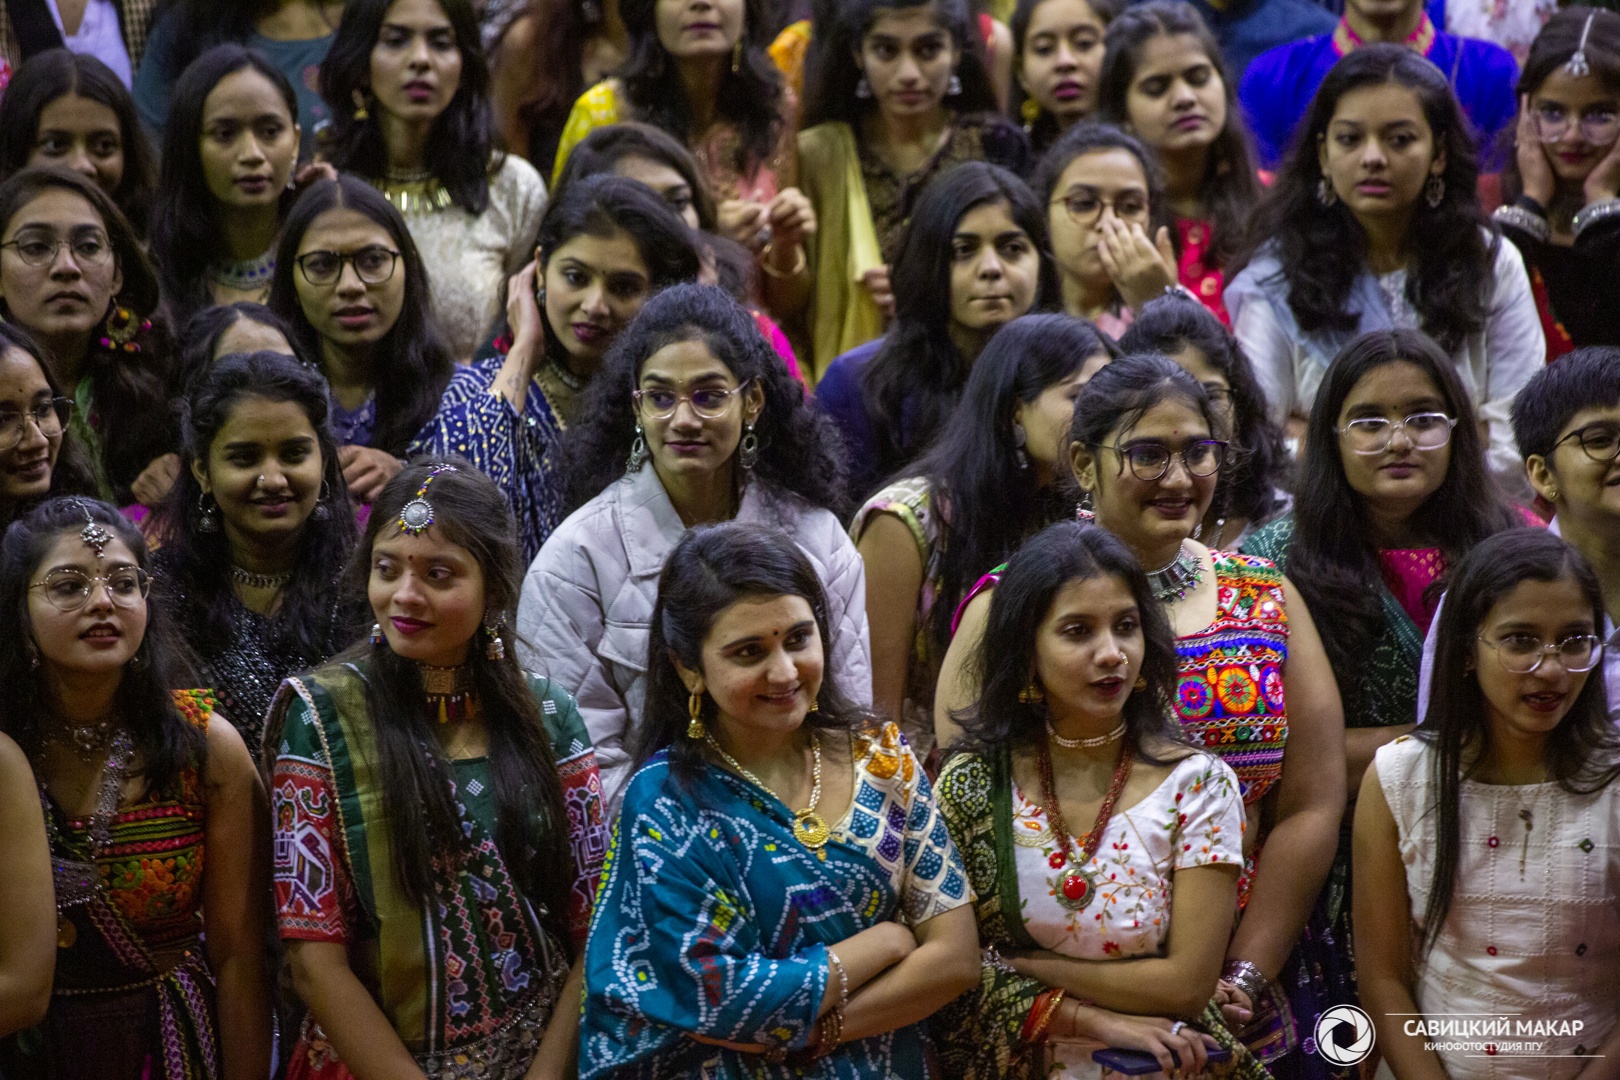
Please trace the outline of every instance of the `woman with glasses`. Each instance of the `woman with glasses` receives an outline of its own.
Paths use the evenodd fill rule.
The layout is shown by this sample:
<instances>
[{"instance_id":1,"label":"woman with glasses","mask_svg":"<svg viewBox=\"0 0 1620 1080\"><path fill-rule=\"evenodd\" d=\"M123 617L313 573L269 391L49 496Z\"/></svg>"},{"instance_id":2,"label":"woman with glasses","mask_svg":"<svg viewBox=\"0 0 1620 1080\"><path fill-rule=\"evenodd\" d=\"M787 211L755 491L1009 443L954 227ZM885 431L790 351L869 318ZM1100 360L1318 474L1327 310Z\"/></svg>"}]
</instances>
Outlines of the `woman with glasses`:
<instances>
[{"instance_id":1,"label":"woman with glasses","mask_svg":"<svg viewBox=\"0 0 1620 1080\"><path fill-rule=\"evenodd\" d=\"M0 322L0 532L39 501L49 496L95 493L92 463L74 435L68 429L75 403L65 395L41 349L27 334L9 323Z\"/></svg>"},{"instance_id":2,"label":"woman with glasses","mask_svg":"<svg viewBox=\"0 0 1620 1080\"><path fill-rule=\"evenodd\" d=\"M50 500L11 525L0 548L0 605L8 622L0 638L0 727L23 748L38 780L55 877L57 955L51 1006L39 1028L0 1045L0 1066L8 1076L71 1080L146 1080L153 1077L263 1077L270 1069L272 1029L267 941L270 856L268 808L263 785L243 741L208 690L172 690L181 676L164 611L149 603L149 554L141 534L110 505L72 496Z\"/></svg>"},{"instance_id":3,"label":"woman with glasses","mask_svg":"<svg viewBox=\"0 0 1620 1080\"><path fill-rule=\"evenodd\" d=\"M1200 382L1161 355L1117 359L1094 376L1076 405L1067 451L1091 517L1121 540L1140 564L1175 633L1178 669L1174 705L1185 739L1221 757L1236 773L1245 810L1244 863L1238 886L1239 919L1226 950L1218 999L1234 1032L1268 1065L1295 1051L1325 1005L1303 973L1317 961L1309 939L1297 950L1331 863L1333 846L1343 809L1343 713L1312 613L1291 580L1267 559L1208 548L1191 538L1211 503L1229 445L1216 435L1220 422ZM935 704L936 735L944 748L955 744L962 729L957 717L973 706L986 673L970 662L984 632L999 571L986 576L963 603L953 641L943 663Z\"/></svg>"},{"instance_id":4,"label":"woman with glasses","mask_svg":"<svg viewBox=\"0 0 1620 1080\"><path fill-rule=\"evenodd\" d=\"M648 631L659 569L676 543L693 525L733 520L774 525L792 536L814 565L828 595L829 647L844 698L866 707L872 698L863 567L838 518L844 508L843 475L832 425L809 404L744 309L715 286L678 285L651 299L617 343L586 398L581 423L570 434L561 465L575 510L548 539L529 569L518 614L519 647L526 665L575 689L601 763L606 794L615 805L631 773L631 747L643 723L648 664Z\"/></svg>"},{"instance_id":5,"label":"woman with glasses","mask_svg":"<svg viewBox=\"0 0 1620 1080\"><path fill-rule=\"evenodd\" d=\"M1520 114L1517 122L1515 152L1502 176L1503 204L1493 218L1519 250L1532 276L1550 359L1576 346L1620 345L1620 321L1606 302L1606 285L1620 269L1620 14L1601 8L1574 6L1555 11L1534 40L1519 79Z\"/></svg>"},{"instance_id":6,"label":"woman with glasses","mask_svg":"<svg viewBox=\"0 0 1620 1080\"><path fill-rule=\"evenodd\" d=\"M293 205L279 239L269 307L291 323L299 346L319 360L334 399L331 420L345 482L356 503L370 503L403 464L399 456L434 415L454 367L454 358L432 312L427 271L401 214L375 188L354 176L346 174L314 184Z\"/></svg>"},{"instance_id":7,"label":"woman with glasses","mask_svg":"<svg viewBox=\"0 0 1620 1080\"><path fill-rule=\"evenodd\" d=\"M1563 541L1541 530L1511 530L1482 541L1457 565L1439 625L1433 703L1420 729L1380 748L1362 784L1355 814L1355 951L1362 1006L1373 1020L1379 1050L1395 1076L1468 1078L1534 1074L1559 1080L1598 1074L1600 1063L1620 1052L1620 998L1613 975L1620 958L1620 928L1611 914L1620 898L1620 742L1594 671L1602 658L1603 595L1587 562ZM1515 1032L1535 1031L1517 1051L1496 1037L1427 1038L1419 1021L1444 1019L1512 1017Z\"/></svg>"}]
</instances>

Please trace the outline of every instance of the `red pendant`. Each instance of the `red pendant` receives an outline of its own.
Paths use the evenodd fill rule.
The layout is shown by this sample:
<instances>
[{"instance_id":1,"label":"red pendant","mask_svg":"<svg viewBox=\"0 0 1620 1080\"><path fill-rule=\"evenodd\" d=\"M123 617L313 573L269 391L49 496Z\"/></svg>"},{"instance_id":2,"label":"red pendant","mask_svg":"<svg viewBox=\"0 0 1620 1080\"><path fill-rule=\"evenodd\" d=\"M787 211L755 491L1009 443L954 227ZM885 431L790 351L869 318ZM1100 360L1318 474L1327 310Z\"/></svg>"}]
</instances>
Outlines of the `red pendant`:
<instances>
[{"instance_id":1,"label":"red pendant","mask_svg":"<svg viewBox=\"0 0 1620 1080\"><path fill-rule=\"evenodd\" d=\"M1095 891L1095 887L1090 875L1077 867L1070 869L1061 875L1058 883L1057 898L1062 906L1072 911L1082 910L1089 905Z\"/></svg>"}]
</instances>

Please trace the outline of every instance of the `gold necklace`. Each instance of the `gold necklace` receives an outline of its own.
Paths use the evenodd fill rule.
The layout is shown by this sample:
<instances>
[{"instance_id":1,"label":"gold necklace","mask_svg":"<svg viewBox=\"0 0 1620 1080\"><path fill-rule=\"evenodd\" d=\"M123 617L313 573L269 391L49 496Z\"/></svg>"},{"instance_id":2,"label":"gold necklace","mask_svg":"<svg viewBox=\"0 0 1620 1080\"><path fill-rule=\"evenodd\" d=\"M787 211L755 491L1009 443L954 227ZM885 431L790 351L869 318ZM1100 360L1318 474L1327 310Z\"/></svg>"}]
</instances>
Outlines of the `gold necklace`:
<instances>
[{"instance_id":1,"label":"gold necklace","mask_svg":"<svg viewBox=\"0 0 1620 1080\"><path fill-rule=\"evenodd\" d=\"M822 788L822 757L818 740L812 733L812 789L809 806L793 814L792 830L796 840L825 860L825 854L822 850L830 837L831 829L816 811ZM719 745L712 733L707 733L704 741L737 773L786 805L785 801L772 789L738 762Z\"/></svg>"}]
</instances>

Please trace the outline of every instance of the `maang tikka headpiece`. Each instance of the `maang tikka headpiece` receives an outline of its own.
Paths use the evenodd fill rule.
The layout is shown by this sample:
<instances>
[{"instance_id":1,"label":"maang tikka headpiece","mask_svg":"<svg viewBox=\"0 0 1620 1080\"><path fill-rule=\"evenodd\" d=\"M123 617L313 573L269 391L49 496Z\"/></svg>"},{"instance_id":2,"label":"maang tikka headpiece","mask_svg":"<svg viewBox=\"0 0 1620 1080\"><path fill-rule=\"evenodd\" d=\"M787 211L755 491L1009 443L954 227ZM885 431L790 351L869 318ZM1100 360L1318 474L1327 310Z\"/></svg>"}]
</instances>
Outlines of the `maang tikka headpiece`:
<instances>
[{"instance_id":1,"label":"maang tikka headpiece","mask_svg":"<svg viewBox=\"0 0 1620 1080\"><path fill-rule=\"evenodd\" d=\"M398 519L398 524L401 531L412 536L420 536L434 523L435 517L433 506L426 498L427 490L436 477L442 473L459 471L455 465L441 464L433 467L413 498L402 506Z\"/></svg>"},{"instance_id":2,"label":"maang tikka headpiece","mask_svg":"<svg viewBox=\"0 0 1620 1080\"><path fill-rule=\"evenodd\" d=\"M1596 10L1592 10L1587 16L1577 49L1564 66L1564 70L1571 78L1582 78L1591 74L1591 69L1586 55L1585 48L1596 14Z\"/></svg>"},{"instance_id":3,"label":"maang tikka headpiece","mask_svg":"<svg viewBox=\"0 0 1620 1080\"><path fill-rule=\"evenodd\" d=\"M75 504L86 517L86 524L79 534L81 541L87 546L93 549L98 560L103 559L105 546L115 539L114 534L96 521L87 504L81 500L75 500Z\"/></svg>"}]
</instances>

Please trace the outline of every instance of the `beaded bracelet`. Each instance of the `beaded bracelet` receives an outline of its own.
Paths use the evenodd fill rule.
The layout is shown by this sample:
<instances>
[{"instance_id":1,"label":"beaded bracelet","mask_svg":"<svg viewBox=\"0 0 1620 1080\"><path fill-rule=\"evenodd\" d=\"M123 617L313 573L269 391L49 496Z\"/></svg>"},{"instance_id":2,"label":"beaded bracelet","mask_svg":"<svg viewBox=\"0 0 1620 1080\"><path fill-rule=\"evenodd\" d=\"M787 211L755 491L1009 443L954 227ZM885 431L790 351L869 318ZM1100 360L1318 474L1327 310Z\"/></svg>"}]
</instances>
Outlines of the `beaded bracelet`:
<instances>
[{"instance_id":1,"label":"beaded bracelet","mask_svg":"<svg viewBox=\"0 0 1620 1080\"><path fill-rule=\"evenodd\" d=\"M828 964L830 968L836 968L839 981L840 996L835 1011L840 1011L847 1005L849 998L849 981L845 967L835 952L830 947L827 951Z\"/></svg>"}]
</instances>

